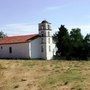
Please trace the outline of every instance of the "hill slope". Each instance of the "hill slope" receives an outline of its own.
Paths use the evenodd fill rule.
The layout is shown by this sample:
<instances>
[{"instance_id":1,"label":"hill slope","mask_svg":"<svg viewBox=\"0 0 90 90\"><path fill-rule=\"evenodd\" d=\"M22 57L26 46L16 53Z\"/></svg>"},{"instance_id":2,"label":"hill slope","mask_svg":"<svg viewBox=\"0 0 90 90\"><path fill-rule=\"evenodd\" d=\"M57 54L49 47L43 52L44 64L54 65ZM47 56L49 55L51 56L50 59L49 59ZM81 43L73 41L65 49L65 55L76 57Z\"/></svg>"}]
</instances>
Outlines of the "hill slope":
<instances>
[{"instance_id":1,"label":"hill slope","mask_svg":"<svg viewBox=\"0 0 90 90\"><path fill-rule=\"evenodd\" d=\"M58 61L38 61L36 60L32 61L26 60L28 61L22 60L0 60L0 90L90 90L90 61Z\"/></svg>"}]
</instances>

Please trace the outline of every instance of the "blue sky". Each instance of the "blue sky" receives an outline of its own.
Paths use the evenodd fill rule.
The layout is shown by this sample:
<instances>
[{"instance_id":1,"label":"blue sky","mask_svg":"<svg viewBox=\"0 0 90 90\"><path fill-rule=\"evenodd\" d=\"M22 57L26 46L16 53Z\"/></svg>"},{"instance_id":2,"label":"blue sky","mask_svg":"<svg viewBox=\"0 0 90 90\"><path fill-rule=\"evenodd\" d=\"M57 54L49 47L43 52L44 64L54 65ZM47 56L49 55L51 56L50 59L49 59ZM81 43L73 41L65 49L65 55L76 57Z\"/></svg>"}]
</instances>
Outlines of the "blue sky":
<instances>
[{"instance_id":1,"label":"blue sky","mask_svg":"<svg viewBox=\"0 0 90 90\"><path fill-rule=\"evenodd\" d=\"M38 33L38 23L45 19L51 23L52 23L52 28L53 32L56 32L60 26L62 24L66 26L69 30L73 28L81 28L81 31L83 35L86 35L88 32L90 35L90 0L0 0L0 30L4 31L8 35L16 35L25 34Z\"/></svg>"}]
</instances>

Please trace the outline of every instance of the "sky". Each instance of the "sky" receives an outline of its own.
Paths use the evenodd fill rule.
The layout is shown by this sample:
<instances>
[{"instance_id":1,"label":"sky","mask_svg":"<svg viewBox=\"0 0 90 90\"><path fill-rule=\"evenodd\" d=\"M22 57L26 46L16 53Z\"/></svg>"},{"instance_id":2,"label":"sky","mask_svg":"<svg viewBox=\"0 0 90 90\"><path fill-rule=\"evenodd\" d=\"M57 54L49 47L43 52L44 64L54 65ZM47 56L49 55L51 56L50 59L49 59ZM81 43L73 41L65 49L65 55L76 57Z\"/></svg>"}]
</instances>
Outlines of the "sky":
<instances>
[{"instance_id":1,"label":"sky","mask_svg":"<svg viewBox=\"0 0 90 90\"><path fill-rule=\"evenodd\" d=\"M46 20L51 23L52 23L52 30L54 34L57 31L61 24L66 26L65 27L70 31L73 28L79 28L81 29L81 33L85 36L87 33L90 34L90 0L0 0L0 31L2 31L8 35L20 35L29 34L38 33L38 22L39 24L42 20Z\"/></svg>"}]
</instances>

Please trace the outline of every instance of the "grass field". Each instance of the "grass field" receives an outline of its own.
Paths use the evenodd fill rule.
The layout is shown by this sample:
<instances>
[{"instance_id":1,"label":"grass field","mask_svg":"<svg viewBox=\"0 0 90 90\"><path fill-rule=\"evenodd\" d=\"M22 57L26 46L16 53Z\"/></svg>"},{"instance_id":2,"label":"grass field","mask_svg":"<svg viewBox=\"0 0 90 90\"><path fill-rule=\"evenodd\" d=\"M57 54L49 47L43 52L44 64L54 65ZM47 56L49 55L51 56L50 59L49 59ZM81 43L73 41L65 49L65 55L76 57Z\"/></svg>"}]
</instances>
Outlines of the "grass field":
<instances>
[{"instance_id":1,"label":"grass field","mask_svg":"<svg viewBox=\"0 0 90 90\"><path fill-rule=\"evenodd\" d=\"M35 60L31 61L27 60L0 60L0 90L90 90L90 61L58 61L59 60L51 61L40 61Z\"/></svg>"}]
</instances>

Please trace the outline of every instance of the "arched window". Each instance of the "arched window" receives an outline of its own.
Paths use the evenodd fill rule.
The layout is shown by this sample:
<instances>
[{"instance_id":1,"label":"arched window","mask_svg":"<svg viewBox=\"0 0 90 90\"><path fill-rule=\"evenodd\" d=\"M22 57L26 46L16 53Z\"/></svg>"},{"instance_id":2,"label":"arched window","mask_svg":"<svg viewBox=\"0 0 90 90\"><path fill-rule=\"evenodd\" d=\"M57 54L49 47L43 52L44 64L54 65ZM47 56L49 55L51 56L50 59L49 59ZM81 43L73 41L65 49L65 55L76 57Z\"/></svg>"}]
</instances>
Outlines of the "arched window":
<instances>
[{"instance_id":1,"label":"arched window","mask_svg":"<svg viewBox=\"0 0 90 90\"><path fill-rule=\"evenodd\" d=\"M50 26L48 24L48 29L50 29Z\"/></svg>"},{"instance_id":2,"label":"arched window","mask_svg":"<svg viewBox=\"0 0 90 90\"><path fill-rule=\"evenodd\" d=\"M12 47L9 47L9 53L12 53Z\"/></svg>"},{"instance_id":3,"label":"arched window","mask_svg":"<svg viewBox=\"0 0 90 90\"><path fill-rule=\"evenodd\" d=\"M41 52L45 51L43 50L43 46L41 46Z\"/></svg>"},{"instance_id":4,"label":"arched window","mask_svg":"<svg viewBox=\"0 0 90 90\"><path fill-rule=\"evenodd\" d=\"M50 45L50 38L48 38L48 42Z\"/></svg>"},{"instance_id":5,"label":"arched window","mask_svg":"<svg viewBox=\"0 0 90 90\"><path fill-rule=\"evenodd\" d=\"M45 43L43 42L43 38L41 38L41 44Z\"/></svg>"},{"instance_id":6,"label":"arched window","mask_svg":"<svg viewBox=\"0 0 90 90\"><path fill-rule=\"evenodd\" d=\"M49 53L51 50L51 46L49 46Z\"/></svg>"},{"instance_id":7,"label":"arched window","mask_svg":"<svg viewBox=\"0 0 90 90\"><path fill-rule=\"evenodd\" d=\"M48 30L48 36L50 36L50 32Z\"/></svg>"},{"instance_id":8,"label":"arched window","mask_svg":"<svg viewBox=\"0 0 90 90\"><path fill-rule=\"evenodd\" d=\"M43 26L41 26L42 31L43 30Z\"/></svg>"},{"instance_id":9,"label":"arched window","mask_svg":"<svg viewBox=\"0 0 90 90\"><path fill-rule=\"evenodd\" d=\"M41 34L42 37L45 35Z\"/></svg>"}]
</instances>

